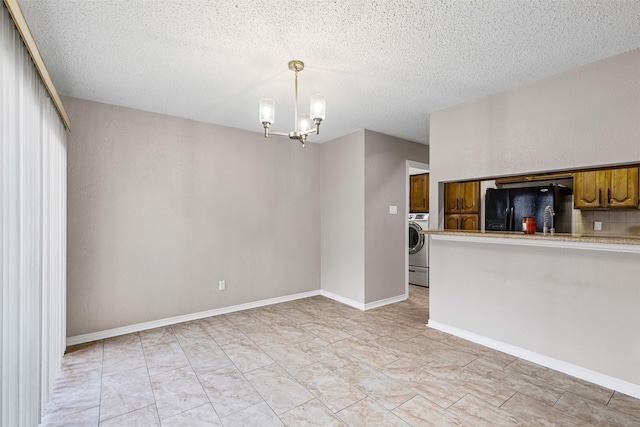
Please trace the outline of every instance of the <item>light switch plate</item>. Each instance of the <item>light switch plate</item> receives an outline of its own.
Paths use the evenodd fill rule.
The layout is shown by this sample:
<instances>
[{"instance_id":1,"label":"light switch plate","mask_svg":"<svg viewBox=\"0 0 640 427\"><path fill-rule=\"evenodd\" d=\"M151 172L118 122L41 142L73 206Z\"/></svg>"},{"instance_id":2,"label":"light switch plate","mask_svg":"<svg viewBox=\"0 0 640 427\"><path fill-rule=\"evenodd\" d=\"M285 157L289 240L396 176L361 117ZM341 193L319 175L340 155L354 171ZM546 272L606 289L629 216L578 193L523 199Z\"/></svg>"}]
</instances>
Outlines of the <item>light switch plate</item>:
<instances>
[{"instance_id":1,"label":"light switch plate","mask_svg":"<svg viewBox=\"0 0 640 427\"><path fill-rule=\"evenodd\" d=\"M594 221L594 231L601 231L602 229L602 222L600 221Z\"/></svg>"},{"instance_id":2,"label":"light switch plate","mask_svg":"<svg viewBox=\"0 0 640 427\"><path fill-rule=\"evenodd\" d=\"M397 206L393 205L390 205L389 208L389 214L394 214L394 215L398 213L398 211Z\"/></svg>"}]
</instances>

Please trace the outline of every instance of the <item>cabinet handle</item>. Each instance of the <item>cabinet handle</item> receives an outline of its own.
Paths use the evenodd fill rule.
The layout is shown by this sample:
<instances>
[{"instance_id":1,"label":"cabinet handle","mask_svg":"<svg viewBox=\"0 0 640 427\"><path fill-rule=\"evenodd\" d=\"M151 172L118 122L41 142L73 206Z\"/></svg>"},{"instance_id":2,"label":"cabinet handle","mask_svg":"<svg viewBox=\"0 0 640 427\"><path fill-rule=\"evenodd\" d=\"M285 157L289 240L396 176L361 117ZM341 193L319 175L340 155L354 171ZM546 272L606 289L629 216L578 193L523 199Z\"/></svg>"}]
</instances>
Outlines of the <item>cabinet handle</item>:
<instances>
[{"instance_id":1,"label":"cabinet handle","mask_svg":"<svg viewBox=\"0 0 640 427\"><path fill-rule=\"evenodd\" d=\"M460 218L456 218L456 229L459 230L460 230L459 219Z\"/></svg>"},{"instance_id":2,"label":"cabinet handle","mask_svg":"<svg viewBox=\"0 0 640 427\"><path fill-rule=\"evenodd\" d=\"M609 189L607 190L608 194L608 197L607 202L609 206L611 203L611 190Z\"/></svg>"},{"instance_id":3,"label":"cabinet handle","mask_svg":"<svg viewBox=\"0 0 640 427\"><path fill-rule=\"evenodd\" d=\"M602 206L602 189L597 190L599 191L598 200L598 205L601 206Z\"/></svg>"},{"instance_id":4,"label":"cabinet handle","mask_svg":"<svg viewBox=\"0 0 640 427\"><path fill-rule=\"evenodd\" d=\"M461 198L460 209L462 212L464 209L464 198Z\"/></svg>"}]
</instances>

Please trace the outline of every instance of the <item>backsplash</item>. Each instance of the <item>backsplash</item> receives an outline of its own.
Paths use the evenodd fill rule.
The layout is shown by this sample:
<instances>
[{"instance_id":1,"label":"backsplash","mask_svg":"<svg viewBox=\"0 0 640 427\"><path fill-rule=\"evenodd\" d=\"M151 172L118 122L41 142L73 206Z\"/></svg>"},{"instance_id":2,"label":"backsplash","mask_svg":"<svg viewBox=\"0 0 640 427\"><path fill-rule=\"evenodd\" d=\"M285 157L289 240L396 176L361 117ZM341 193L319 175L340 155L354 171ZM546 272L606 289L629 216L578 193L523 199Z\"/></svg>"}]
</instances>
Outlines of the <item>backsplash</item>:
<instances>
[{"instance_id":1,"label":"backsplash","mask_svg":"<svg viewBox=\"0 0 640 427\"><path fill-rule=\"evenodd\" d=\"M621 209L619 210L604 210L600 211L582 210L576 210L575 223L575 230L576 234L589 235L626 236L640 236L640 209ZM594 221L602 221L602 230L594 231Z\"/></svg>"}]
</instances>

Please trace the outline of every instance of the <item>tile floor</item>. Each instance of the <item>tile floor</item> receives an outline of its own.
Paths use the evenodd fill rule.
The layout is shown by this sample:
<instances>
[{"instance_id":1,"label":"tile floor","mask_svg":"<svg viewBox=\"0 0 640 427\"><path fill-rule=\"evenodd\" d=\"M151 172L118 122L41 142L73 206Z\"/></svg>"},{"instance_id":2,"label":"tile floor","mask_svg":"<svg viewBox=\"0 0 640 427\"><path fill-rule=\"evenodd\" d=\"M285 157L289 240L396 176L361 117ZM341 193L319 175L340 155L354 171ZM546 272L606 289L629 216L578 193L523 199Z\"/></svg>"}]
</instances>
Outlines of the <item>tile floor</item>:
<instances>
[{"instance_id":1,"label":"tile floor","mask_svg":"<svg viewBox=\"0 0 640 427\"><path fill-rule=\"evenodd\" d=\"M640 426L640 400L577 379L426 327L429 289L411 286L410 300L363 312L319 296L175 325L69 348L42 423L46 426L346 426L414 426L575 425Z\"/></svg>"}]
</instances>

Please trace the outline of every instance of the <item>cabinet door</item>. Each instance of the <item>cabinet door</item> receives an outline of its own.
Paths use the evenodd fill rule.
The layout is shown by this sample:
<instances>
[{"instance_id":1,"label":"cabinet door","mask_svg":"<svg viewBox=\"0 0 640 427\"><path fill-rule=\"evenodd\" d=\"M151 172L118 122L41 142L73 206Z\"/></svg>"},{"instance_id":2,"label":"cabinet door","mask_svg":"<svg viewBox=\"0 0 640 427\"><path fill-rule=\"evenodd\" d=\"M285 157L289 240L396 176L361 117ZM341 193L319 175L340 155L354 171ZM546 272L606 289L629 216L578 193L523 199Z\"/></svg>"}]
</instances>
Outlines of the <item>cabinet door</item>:
<instances>
[{"instance_id":1,"label":"cabinet door","mask_svg":"<svg viewBox=\"0 0 640 427\"><path fill-rule=\"evenodd\" d=\"M460 229L465 230L479 230L479 215L475 214L464 214L460 216Z\"/></svg>"},{"instance_id":2,"label":"cabinet door","mask_svg":"<svg viewBox=\"0 0 640 427\"><path fill-rule=\"evenodd\" d=\"M605 207L606 198L607 182L606 171L592 171L590 172L579 172L574 174L574 208L592 208Z\"/></svg>"},{"instance_id":3,"label":"cabinet door","mask_svg":"<svg viewBox=\"0 0 640 427\"><path fill-rule=\"evenodd\" d=\"M465 182L460 184L461 189L460 194L460 202L459 209L460 213L478 213L480 209L480 181L474 181L472 182Z\"/></svg>"},{"instance_id":4,"label":"cabinet door","mask_svg":"<svg viewBox=\"0 0 640 427\"><path fill-rule=\"evenodd\" d=\"M444 187L445 195L445 204L444 209L445 213L455 213L459 212L459 203L460 183L445 183Z\"/></svg>"},{"instance_id":5,"label":"cabinet door","mask_svg":"<svg viewBox=\"0 0 640 427\"><path fill-rule=\"evenodd\" d=\"M607 193L607 203L609 207L638 207L638 180L639 168L633 168L613 169L608 171L610 175L609 186Z\"/></svg>"},{"instance_id":6,"label":"cabinet door","mask_svg":"<svg viewBox=\"0 0 640 427\"><path fill-rule=\"evenodd\" d=\"M460 221L460 217L459 215L455 215L445 214L444 219L444 228L446 229L450 229L455 230L459 229Z\"/></svg>"},{"instance_id":7,"label":"cabinet door","mask_svg":"<svg viewBox=\"0 0 640 427\"><path fill-rule=\"evenodd\" d=\"M422 174L418 175L414 175L410 177L410 212L429 212L428 187L429 183L428 178L428 174Z\"/></svg>"}]
</instances>

